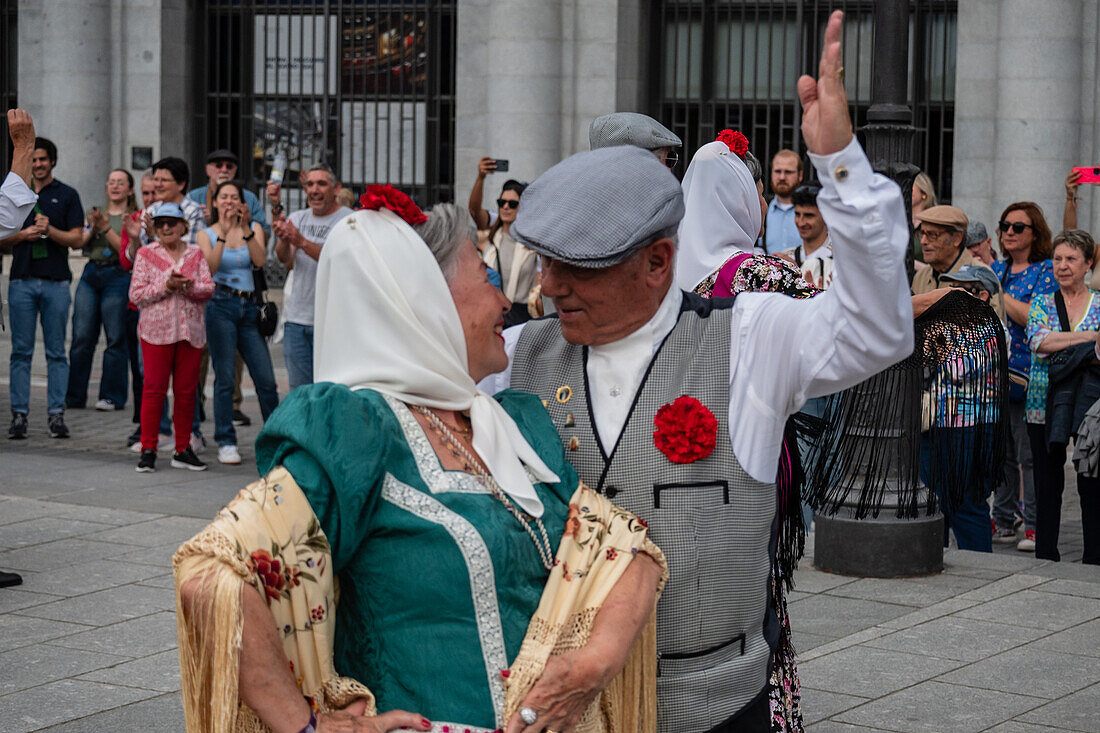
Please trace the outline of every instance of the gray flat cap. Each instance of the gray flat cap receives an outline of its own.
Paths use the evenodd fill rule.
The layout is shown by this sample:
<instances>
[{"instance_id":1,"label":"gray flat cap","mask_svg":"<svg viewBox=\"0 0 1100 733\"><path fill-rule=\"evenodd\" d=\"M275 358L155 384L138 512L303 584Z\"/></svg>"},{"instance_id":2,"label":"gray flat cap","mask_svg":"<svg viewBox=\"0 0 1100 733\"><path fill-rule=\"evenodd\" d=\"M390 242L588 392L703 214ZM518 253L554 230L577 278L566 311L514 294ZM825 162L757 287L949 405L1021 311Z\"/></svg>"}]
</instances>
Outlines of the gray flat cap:
<instances>
[{"instance_id":1,"label":"gray flat cap","mask_svg":"<svg viewBox=\"0 0 1100 733\"><path fill-rule=\"evenodd\" d=\"M590 148L594 150L613 146L630 145L649 150L665 147L682 147L682 142L680 138L656 120L644 114L627 112L618 112L597 117L590 126Z\"/></svg>"},{"instance_id":2,"label":"gray flat cap","mask_svg":"<svg viewBox=\"0 0 1100 733\"><path fill-rule=\"evenodd\" d=\"M966 233L965 240L965 246L969 247L980 243L989 238L986 228L982 222L975 220L969 223Z\"/></svg>"},{"instance_id":3,"label":"gray flat cap","mask_svg":"<svg viewBox=\"0 0 1100 733\"><path fill-rule=\"evenodd\" d=\"M653 154L634 146L617 146L576 154L555 165L533 181L524 192L523 202L510 232L516 240L538 253L569 264L590 268L603 268L622 262L635 250L651 242L655 235L678 224L684 213L682 189L676 178Z\"/></svg>"}]
</instances>

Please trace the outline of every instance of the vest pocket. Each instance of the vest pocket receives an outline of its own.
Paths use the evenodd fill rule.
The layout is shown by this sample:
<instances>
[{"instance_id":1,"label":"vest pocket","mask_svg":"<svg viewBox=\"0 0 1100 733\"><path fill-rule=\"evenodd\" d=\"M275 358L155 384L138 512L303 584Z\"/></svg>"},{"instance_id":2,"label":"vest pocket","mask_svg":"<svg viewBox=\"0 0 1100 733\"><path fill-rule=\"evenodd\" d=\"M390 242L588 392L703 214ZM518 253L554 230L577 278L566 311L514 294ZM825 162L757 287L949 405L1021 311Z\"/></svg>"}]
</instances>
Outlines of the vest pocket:
<instances>
[{"instance_id":1,"label":"vest pocket","mask_svg":"<svg viewBox=\"0 0 1100 733\"><path fill-rule=\"evenodd\" d=\"M730 494L728 481L723 480L716 481L663 483L653 485L653 503L655 509L686 509L722 506L730 504Z\"/></svg>"}]
</instances>

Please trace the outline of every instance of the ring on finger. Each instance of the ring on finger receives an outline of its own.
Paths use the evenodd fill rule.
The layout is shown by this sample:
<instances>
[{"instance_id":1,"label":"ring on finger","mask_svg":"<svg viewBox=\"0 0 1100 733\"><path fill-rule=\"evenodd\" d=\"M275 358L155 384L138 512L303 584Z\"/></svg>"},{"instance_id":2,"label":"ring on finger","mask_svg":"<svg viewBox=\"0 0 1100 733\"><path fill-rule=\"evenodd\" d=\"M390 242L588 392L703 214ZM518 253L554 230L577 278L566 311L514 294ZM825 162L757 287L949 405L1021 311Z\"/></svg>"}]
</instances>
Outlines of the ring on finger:
<instances>
[{"instance_id":1,"label":"ring on finger","mask_svg":"<svg viewBox=\"0 0 1100 733\"><path fill-rule=\"evenodd\" d=\"M837 73L839 80L843 81L844 79L844 67L840 66L837 71Z\"/></svg>"},{"instance_id":2,"label":"ring on finger","mask_svg":"<svg viewBox=\"0 0 1100 733\"><path fill-rule=\"evenodd\" d=\"M520 717L523 722L528 725L534 725L537 721L538 717L538 713L529 707L522 707L519 712Z\"/></svg>"}]
</instances>

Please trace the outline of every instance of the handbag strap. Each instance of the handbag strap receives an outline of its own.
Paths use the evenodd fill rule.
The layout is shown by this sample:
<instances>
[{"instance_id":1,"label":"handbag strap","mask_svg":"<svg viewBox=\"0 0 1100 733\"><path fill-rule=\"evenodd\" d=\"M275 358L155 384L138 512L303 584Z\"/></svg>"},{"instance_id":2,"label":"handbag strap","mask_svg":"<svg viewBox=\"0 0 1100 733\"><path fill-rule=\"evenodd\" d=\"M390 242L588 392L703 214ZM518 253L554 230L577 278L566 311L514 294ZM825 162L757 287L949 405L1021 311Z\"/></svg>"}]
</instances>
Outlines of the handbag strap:
<instances>
[{"instance_id":1,"label":"handbag strap","mask_svg":"<svg viewBox=\"0 0 1100 733\"><path fill-rule=\"evenodd\" d=\"M1059 320L1061 330L1065 332L1072 331L1064 298L1060 289L1054 293L1054 298Z\"/></svg>"}]
</instances>

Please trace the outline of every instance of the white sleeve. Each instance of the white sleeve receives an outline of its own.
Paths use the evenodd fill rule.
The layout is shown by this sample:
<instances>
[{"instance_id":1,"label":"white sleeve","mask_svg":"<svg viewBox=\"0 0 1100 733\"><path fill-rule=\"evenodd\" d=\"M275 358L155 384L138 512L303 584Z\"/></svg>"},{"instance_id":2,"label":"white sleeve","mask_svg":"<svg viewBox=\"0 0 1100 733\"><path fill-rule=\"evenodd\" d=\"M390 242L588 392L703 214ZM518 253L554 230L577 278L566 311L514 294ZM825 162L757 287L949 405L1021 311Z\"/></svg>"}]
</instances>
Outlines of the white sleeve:
<instances>
[{"instance_id":1,"label":"white sleeve","mask_svg":"<svg viewBox=\"0 0 1100 733\"><path fill-rule=\"evenodd\" d=\"M25 221L30 214L38 197L17 174L9 172L0 188L0 240L9 237L21 230Z\"/></svg>"},{"instance_id":2,"label":"white sleeve","mask_svg":"<svg viewBox=\"0 0 1100 733\"><path fill-rule=\"evenodd\" d=\"M518 340L524 324L519 324L503 331L504 346L508 359L508 366L502 371L484 378L478 385L478 389L490 395L494 395L510 386L512 362Z\"/></svg>"},{"instance_id":3,"label":"white sleeve","mask_svg":"<svg viewBox=\"0 0 1100 733\"><path fill-rule=\"evenodd\" d=\"M809 398L826 395L854 385L906 357L913 349L913 316L904 260L909 237L900 189L893 181L874 173L861 147L854 139L844 150L829 156L810 155L822 185L817 201L833 242L834 278L829 290L811 299L798 300L776 293L746 293L737 297L731 325L731 372L729 422L733 452L744 469L757 480L771 482L775 477L784 423Z\"/></svg>"}]
</instances>

